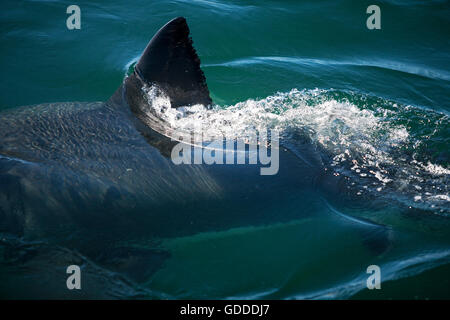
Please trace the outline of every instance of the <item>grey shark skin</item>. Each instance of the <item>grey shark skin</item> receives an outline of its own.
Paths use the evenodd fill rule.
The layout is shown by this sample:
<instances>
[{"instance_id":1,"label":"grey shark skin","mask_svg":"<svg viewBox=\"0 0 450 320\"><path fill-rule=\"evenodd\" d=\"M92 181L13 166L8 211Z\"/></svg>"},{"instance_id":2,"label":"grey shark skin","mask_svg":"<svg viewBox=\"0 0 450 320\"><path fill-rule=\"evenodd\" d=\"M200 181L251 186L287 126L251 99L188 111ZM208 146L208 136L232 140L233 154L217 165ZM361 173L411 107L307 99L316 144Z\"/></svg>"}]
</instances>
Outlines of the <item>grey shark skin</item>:
<instances>
[{"instance_id":1,"label":"grey shark skin","mask_svg":"<svg viewBox=\"0 0 450 320\"><path fill-rule=\"evenodd\" d=\"M324 176L319 166L315 167L286 149L280 148L279 173L271 176L260 176L260 165L175 165L168 156L173 143L170 138L170 129L153 114L141 87L148 85L158 86L170 99L172 107L196 104L208 105L212 103L200 63L189 36L189 29L184 18L176 18L160 29L147 46L134 71L106 103L57 103L18 108L0 113L0 233L14 236L25 241L42 240L55 245L73 249L98 263L112 268L130 275L135 281L144 281L146 277L136 278L139 270L153 270L166 253L159 251L144 252L125 248L123 244L135 241L157 241L162 238L175 237L248 225L263 225L300 219L322 203L316 203L310 195L319 191L310 189ZM131 256L138 257L133 265L125 261ZM327 179L329 186L337 183Z\"/></svg>"}]
</instances>

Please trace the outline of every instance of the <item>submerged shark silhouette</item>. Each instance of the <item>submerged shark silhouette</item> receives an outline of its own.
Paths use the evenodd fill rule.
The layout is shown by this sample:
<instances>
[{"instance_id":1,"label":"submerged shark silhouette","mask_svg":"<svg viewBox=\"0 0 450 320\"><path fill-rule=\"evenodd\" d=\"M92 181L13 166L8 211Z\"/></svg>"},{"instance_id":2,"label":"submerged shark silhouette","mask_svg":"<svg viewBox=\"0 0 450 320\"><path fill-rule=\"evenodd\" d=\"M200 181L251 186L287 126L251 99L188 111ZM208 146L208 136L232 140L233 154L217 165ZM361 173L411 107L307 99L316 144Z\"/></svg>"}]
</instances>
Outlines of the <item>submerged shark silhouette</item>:
<instances>
[{"instance_id":1,"label":"submerged shark silhouette","mask_svg":"<svg viewBox=\"0 0 450 320\"><path fill-rule=\"evenodd\" d=\"M212 102L199 59L192 45L186 20L180 17L170 21L157 32L145 49L133 72L106 103L54 103L21 108L0 113L0 232L28 240L38 240L72 249L113 270L122 272L136 281L144 281L166 255L160 251L129 249L128 242L183 236L206 231L222 230L247 225L255 226L301 219L308 215L309 207L321 205L307 199L314 199L312 185L316 185L323 175L320 165L312 166L287 149L280 148L279 171L277 175L263 176L259 175L260 165L175 165L167 155L173 145L171 138L172 129L153 112L143 88L154 85L168 97L173 108L198 104L209 106ZM325 179L325 185L339 188L339 183ZM372 224L362 228L380 228ZM384 249L385 243L376 242Z\"/></svg>"}]
</instances>

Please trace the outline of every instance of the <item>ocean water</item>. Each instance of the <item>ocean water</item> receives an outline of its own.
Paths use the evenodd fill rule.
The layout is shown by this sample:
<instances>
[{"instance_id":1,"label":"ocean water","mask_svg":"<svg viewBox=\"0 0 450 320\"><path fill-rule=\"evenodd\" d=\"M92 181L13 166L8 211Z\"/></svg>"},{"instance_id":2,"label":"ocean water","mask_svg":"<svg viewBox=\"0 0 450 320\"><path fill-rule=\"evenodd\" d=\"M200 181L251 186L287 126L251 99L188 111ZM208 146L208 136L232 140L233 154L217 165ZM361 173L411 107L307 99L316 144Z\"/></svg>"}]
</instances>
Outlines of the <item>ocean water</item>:
<instances>
[{"instance_id":1,"label":"ocean water","mask_svg":"<svg viewBox=\"0 0 450 320\"><path fill-rule=\"evenodd\" d=\"M198 231L155 217L155 226L147 230L124 228L112 231L100 226L98 233L106 235L79 245L69 225L63 235L35 234L25 237L0 228L0 297L5 298L208 298L333 299L450 298L450 198L448 185L450 176L450 1L376 1L208 1L77 1L81 11L81 30L68 30L66 9L72 1L29 1L3 1L0 16L1 66L0 109L11 112L24 105L73 101L106 101L120 85L155 32L171 18L185 16L214 102L213 110L196 109L186 113L169 110L161 114L173 127L189 129L199 124L221 133L244 133L253 128L271 128L280 131L282 145L304 162L315 161L305 157L305 141L321 154L321 169L343 178L337 187L308 176L290 177L287 167L280 167L280 187L265 195L273 206L250 206L245 199L237 200L220 209L232 216L242 211L248 213L246 223L216 223L214 214L204 214L205 205L191 205L179 208L180 221L216 226ZM85 289L70 293L65 286L65 267L69 264L82 264ZM375 3L381 8L381 30L368 30L366 8ZM367 290L366 283L370 264L381 268L381 290ZM121 245L111 249L109 231L113 234L137 233L135 238L124 238ZM167 206L152 214L163 216L175 208ZM270 218L258 223L260 211Z\"/></svg>"}]
</instances>

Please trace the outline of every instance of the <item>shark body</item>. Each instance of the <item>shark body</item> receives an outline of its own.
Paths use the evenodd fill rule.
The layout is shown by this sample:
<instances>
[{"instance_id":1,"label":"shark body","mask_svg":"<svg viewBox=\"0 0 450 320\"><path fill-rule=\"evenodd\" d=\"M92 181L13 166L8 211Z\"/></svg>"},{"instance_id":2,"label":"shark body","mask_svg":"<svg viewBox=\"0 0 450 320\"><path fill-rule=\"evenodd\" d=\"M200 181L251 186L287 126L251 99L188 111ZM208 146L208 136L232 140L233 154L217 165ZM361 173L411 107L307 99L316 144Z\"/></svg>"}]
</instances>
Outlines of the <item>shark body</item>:
<instances>
[{"instance_id":1,"label":"shark body","mask_svg":"<svg viewBox=\"0 0 450 320\"><path fill-rule=\"evenodd\" d=\"M107 102L44 104L2 112L0 116L0 233L31 241L42 239L55 245L70 248L114 270L122 271L138 282L148 278L148 274L165 254L159 251L131 248L129 243L142 240L155 241L162 238L184 236L201 232L228 229L249 225L254 226L291 221L304 218L313 207L324 205L313 201L311 185L317 185L322 180L333 188L339 188L339 181L324 177L321 168L301 159L288 149L280 148L279 173L271 176L260 176L260 165L216 165L175 165L167 154L173 145L170 128L152 112L142 88L151 85L156 86L169 97L172 108L200 104L208 106L212 103L200 63L189 36L189 29L184 18L175 18L157 32L144 51L133 72ZM11 247L20 245L4 244Z\"/></svg>"}]
</instances>

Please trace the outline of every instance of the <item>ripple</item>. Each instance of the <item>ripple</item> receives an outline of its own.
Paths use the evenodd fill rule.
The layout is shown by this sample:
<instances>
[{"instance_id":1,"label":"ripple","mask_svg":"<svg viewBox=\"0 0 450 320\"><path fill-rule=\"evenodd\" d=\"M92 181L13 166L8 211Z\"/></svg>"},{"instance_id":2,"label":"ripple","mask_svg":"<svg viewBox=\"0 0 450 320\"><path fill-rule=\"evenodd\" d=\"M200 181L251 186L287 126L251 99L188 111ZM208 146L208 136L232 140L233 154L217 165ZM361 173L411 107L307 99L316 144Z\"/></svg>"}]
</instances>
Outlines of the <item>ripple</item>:
<instances>
[{"instance_id":1,"label":"ripple","mask_svg":"<svg viewBox=\"0 0 450 320\"><path fill-rule=\"evenodd\" d=\"M439 80L450 81L450 72L442 70L437 70L431 67L404 63L391 60L373 60L365 59L343 60L337 60L295 57L270 56L256 56L232 60L227 62L212 64L206 64L205 67L234 67L249 66L261 64L268 64L272 65L276 64L287 67L291 64L305 66L339 66L356 67L377 68L382 70L399 72L410 75L419 76L430 79Z\"/></svg>"}]
</instances>

